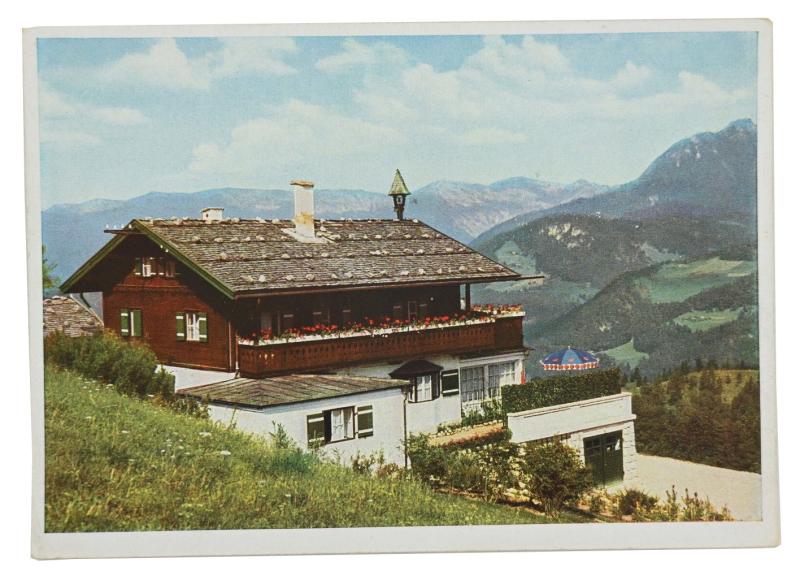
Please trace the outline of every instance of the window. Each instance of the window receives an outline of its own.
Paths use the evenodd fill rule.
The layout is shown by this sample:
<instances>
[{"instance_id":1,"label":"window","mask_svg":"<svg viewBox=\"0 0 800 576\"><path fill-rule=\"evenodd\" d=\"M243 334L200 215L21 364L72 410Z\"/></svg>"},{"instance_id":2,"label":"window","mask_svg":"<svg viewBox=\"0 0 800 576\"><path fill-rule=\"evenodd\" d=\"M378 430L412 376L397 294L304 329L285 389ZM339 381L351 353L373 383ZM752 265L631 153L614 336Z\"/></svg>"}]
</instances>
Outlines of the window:
<instances>
[{"instance_id":1,"label":"window","mask_svg":"<svg viewBox=\"0 0 800 576\"><path fill-rule=\"evenodd\" d=\"M120 309L120 335L126 337L142 337L142 317L140 309Z\"/></svg>"},{"instance_id":2,"label":"window","mask_svg":"<svg viewBox=\"0 0 800 576\"><path fill-rule=\"evenodd\" d=\"M481 401L499 397L501 386L515 384L516 361L479 366L462 368L460 372L462 402Z\"/></svg>"},{"instance_id":3,"label":"window","mask_svg":"<svg viewBox=\"0 0 800 576\"><path fill-rule=\"evenodd\" d=\"M404 320L404 308L401 303L397 303L393 305L393 320Z\"/></svg>"},{"instance_id":4,"label":"window","mask_svg":"<svg viewBox=\"0 0 800 576\"><path fill-rule=\"evenodd\" d=\"M344 407L313 414L307 416L307 427L308 447L313 448L326 444L353 439L373 436L373 409L370 404L357 407Z\"/></svg>"},{"instance_id":5,"label":"window","mask_svg":"<svg viewBox=\"0 0 800 576\"><path fill-rule=\"evenodd\" d=\"M166 259L164 263L164 268L165 276L171 278L176 276L175 261L170 259Z\"/></svg>"},{"instance_id":6,"label":"window","mask_svg":"<svg viewBox=\"0 0 800 576\"><path fill-rule=\"evenodd\" d=\"M455 370L442 372L441 377L441 392L443 396L447 396L457 394L459 393L459 372Z\"/></svg>"},{"instance_id":7,"label":"window","mask_svg":"<svg viewBox=\"0 0 800 576\"><path fill-rule=\"evenodd\" d=\"M280 319L281 317L280 332L284 332L294 327L294 314L289 312L281 314Z\"/></svg>"},{"instance_id":8,"label":"window","mask_svg":"<svg viewBox=\"0 0 800 576\"><path fill-rule=\"evenodd\" d=\"M353 438L355 433L353 423L353 407L338 409L329 411L330 429L329 442L335 442Z\"/></svg>"},{"instance_id":9,"label":"window","mask_svg":"<svg viewBox=\"0 0 800 576\"><path fill-rule=\"evenodd\" d=\"M412 322L416 321L418 316L418 308L417 301L408 301L408 320Z\"/></svg>"},{"instance_id":10,"label":"window","mask_svg":"<svg viewBox=\"0 0 800 576\"><path fill-rule=\"evenodd\" d=\"M176 312L176 339L180 341L184 341L207 342L208 338L207 314L204 312Z\"/></svg>"},{"instance_id":11,"label":"window","mask_svg":"<svg viewBox=\"0 0 800 576\"><path fill-rule=\"evenodd\" d=\"M322 306L312 312L314 325L326 325L330 324L330 311L328 307Z\"/></svg>"},{"instance_id":12,"label":"window","mask_svg":"<svg viewBox=\"0 0 800 576\"><path fill-rule=\"evenodd\" d=\"M421 319L427 318L429 315L428 307L428 303L426 302L420 302L418 306L418 317Z\"/></svg>"},{"instance_id":13,"label":"window","mask_svg":"<svg viewBox=\"0 0 800 576\"><path fill-rule=\"evenodd\" d=\"M438 374L427 374L413 377L411 381L412 386L409 395L409 401L414 402L422 402L436 399L439 395L439 381Z\"/></svg>"},{"instance_id":14,"label":"window","mask_svg":"<svg viewBox=\"0 0 800 576\"><path fill-rule=\"evenodd\" d=\"M505 362L507 363L494 364L488 365L488 378L487 397L492 398L499 397L501 386L507 385L511 385L515 383L515 362Z\"/></svg>"},{"instance_id":15,"label":"window","mask_svg":"<svg viewBox=\"0 0 800 576\"><path fill-rule=\"evenodd\" d=\"M346 326L352 322L352 310L349 308L343 308L341 312L341 323Z\"/></svg>"},{"instance_id":16,"label":"window","mask_svg":"<svg viewBox=\"0 0 800 576\"><path fill-rule=\"evenodd\" d=\"M460 378L462 402L478 401L484 399L485 370L483 366L462 368L460 372Z\"/></svg>"}]
</instances>

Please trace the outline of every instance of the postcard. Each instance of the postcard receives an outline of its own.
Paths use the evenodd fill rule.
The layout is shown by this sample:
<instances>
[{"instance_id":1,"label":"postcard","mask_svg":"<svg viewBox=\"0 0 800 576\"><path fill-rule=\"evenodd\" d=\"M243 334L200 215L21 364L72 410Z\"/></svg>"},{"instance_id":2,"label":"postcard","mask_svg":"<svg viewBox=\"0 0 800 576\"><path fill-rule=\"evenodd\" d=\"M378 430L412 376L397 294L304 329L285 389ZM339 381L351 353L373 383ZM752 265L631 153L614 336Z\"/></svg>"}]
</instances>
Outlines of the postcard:
<instances>
[{"instance_id":1,"label":"postcard","mask_svg":"<svg viewBox=\"0 0 800 576\"><path fill-rule=\"evenodd\" d=\"M760 20L33 28L24 31L30 333L34 446L32 553L36 558L774 546L779 540L774 361L771 24Z\"/></svg>"}]
</instances>

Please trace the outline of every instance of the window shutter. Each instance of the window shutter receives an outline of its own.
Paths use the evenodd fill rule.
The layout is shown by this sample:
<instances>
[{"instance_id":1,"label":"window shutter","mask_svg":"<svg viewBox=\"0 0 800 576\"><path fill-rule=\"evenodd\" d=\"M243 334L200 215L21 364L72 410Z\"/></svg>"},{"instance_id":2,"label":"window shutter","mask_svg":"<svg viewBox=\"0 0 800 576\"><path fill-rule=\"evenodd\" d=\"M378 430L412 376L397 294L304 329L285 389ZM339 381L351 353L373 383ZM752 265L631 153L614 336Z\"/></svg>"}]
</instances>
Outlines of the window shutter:
<instances>
[{"instance_id":1,"label":"window shutter","mask_svg":"<svg viewBox=\"0 0 800 576\"><path fill-rule=\"evenodd\" d=\"M140 337L142 336L142 323L141 310L137 309L135 310L131 310L131 336Z\"/></svg>"},{"instance_id":2,"label":"window shutter","mask_svg":"<svg viewBox=\"0 0 800 576\"><path fill-rule=\"evenodd\" d=\"M185 314L182 312L178 312L176 315L176 339L179 341L186 341L186 329Z\"/></svg>"},{"instance_id":3,"label":"window shutter","mask_svg":"<svg viewBox=\"0 0 800 576\"><path fill-rule=\"evenodd\" d=\"M207 313L203 312L198 312L197 316L199 335L199 342L208 342L207 331Z\"/></svg>"},{"instance_id":4,"label":"window shutter","mask_svg":"<svg viewBox=\"0 0 800 576\"><path fill-rule=\"evenodd\" d=\"M164 258L158 258L156 262L157 262L156 265L157 273L160 277L165 275L165 267Z\"/></svg>"},{"instance_id":5,"label":"window shutter","mask_svg":"<svg viewBox=\"0 0 800 576\"><path fill-rule=\"evenodd\" d=\"M123 336L130 336L129 323L129 309L120 309L120 334Z\"/></svg>"},{"instance_id":6,"label":"window shutter","mask_svg":"<svg viewBox=\"0 0 800 576\"><path fill-rule=\"evenodd\" d=\"M458 394L459 390L459 374L457 370L441 372L441 392L443 396Z\"/></svg>"},{"instance_id":7,"label":"window shutter","mask_svg":"<svg viewBox=\"0 0 800 576\"><path fill-rule=\"evenodd\" d=\"M439 374L437 373L431 375L431 398L434 399L438 398L440 394L440 387Z\"/></svg>"},{"instance_id":8,"label":"window shutter","mask_svg":"<svg viewBox=\"0 0 800 576\"><path fill-rule=\"evenodd\" d=\"M418 306L418 317L421 319L427 318L429 315L427 302L421 302Z\"/></svg>"},{"instance_id":9,"label":"window shutter","mask_svg":"<svg viewBox=\"0 0 800 576\"><path fill-rule=\"evenodd\" d=\"M325 417L323 413L318 413L307 416L307 428L308 448L314 448L319 446L325 441Z\"/></svg>"},{"instance_id":10,"label":"window shutter","mask_svg":"<svg viewBox=\"0 0 800 576\"><path fill-rule=\"evenodd\" d=\"M138 257L134 259L134 274L138 276L142 276L142 258Z\"/></svg>"},{"instance_id":11,"label":"window shutter","mask_svg":"<svg viewBox=\"0 0 800 576\"><path fill-rule=\"evenodd\" d=\"M369 437L373 435L373 410L371 405L367 405L363 406L357 407L357 433L359 438Z\"/></svg>"},{"instance_id":12,"label":"window shutter","mask_svg":"<svg viewBox=\"0 0 800 576\"><path fill-rule=\"evenodd\" d=\"M402 320L404 317L403 311L404 309L403 305L398 303L393 305L393 319L398 320Z\"/></svg>"},{"instance_id":13,"label":"window shutter","mask_svg":"<svg viewBox=\"0 0 800 576\"><path fill-rule=\"evenodd\" d=\"M332 412L328 411L323 413L324 423L324 441L327 443L331 441L332 434L331 431L331 413Z\"/></svg>"}]
</instances>

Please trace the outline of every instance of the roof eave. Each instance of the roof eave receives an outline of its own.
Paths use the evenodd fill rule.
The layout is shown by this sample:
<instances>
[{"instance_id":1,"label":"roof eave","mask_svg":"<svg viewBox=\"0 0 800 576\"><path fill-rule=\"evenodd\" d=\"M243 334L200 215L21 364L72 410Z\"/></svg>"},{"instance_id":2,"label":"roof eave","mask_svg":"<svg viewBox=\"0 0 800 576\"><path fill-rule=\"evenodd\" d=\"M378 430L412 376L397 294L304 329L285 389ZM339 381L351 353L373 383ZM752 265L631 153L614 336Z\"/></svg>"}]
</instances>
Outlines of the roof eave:
<instances>
[{"instance_id":1,"label":"roof eave","mask_svg":"<svg viewBox=\"0 0 800 576\"><path fill-rule=\"evenodd\" d=\"M504 276L488 277L465 277L453 279L412 282L365 283L333 286L312 286L300 288L288 288L240 290L234 290L234 299L250 298L271 295L283 295L302 294L310 292L332 292L353 291L394 288L471 284L477 284L519 280L523 277L518 274Z\"/></svg>"}]
</instances>

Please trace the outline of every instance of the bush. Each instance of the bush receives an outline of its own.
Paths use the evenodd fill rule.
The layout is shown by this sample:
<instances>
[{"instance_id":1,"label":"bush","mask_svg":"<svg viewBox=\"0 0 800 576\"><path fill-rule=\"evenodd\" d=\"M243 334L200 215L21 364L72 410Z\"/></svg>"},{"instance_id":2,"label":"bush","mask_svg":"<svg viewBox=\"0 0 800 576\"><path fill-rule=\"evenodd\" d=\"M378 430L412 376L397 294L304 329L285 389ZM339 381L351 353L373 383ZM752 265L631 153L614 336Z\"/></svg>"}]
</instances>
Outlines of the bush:
<instances>
[{"instance_id":1,"label":"bush","mask_svg":"<svg viewBox=\"0 0 800 576\"><path fill-rule=\"evenodd\" d=\"M513 385L503 386L501 392L503 414L518 412L621 393L621 381L619 369L614 368L609 370L573 375L567 375L536 379L522 385Z\"/></svg>"},{"instance_id":2,"label":"bush","mask_svg":"<svg viewBox=\"0 0 800 576\"><path fill-rule=\"evenodd\" d=\"M497 399L491 399L481 403L479 408L470 410L462 414L462 418L460 426L465 427L478 425L503 419L503 409L501 401Z\"/></svg>"},{"instance_id":3,"label":"bush","mask_svg":"<svg viewBox=\"0 0 800 576\"><path fill-rule=\"evenodd\" d=\"M617 516L636 515L646 514L652 511L658 503L658 498L640 490L636 489L627 489L615 495Z\"/></svg>"},{"instance_id":4,"label":"bush","mask_svg":"<svg viewBox=\"0 0 800 576\"><path fill-rule=\"evenodd\" d=\"M584 466L577 451L559 442L548 443L526 446L521 456L521 464L520 477L530 499L541 504L546 515L556 518L565 505L574 503L591 489L593 485L591 471Z\"/></svg>"},{"instance_id":5,"label":"bush","mask_svg":"<svg viewBox=\"0 0 800 576\"><path fill-rule=\"evenodd\" d=\"M49 335L44 342L44 356L47 363L72 370L87 378L98 380L113 385L119 392L133 396L155 398L157 402L164 403L182 413L201 415L206 413L205 407L194 402L176 398L174 392L174 376L160 367L157 371L158 359L151 349L142 343L125 341L108 332L78 337L69 337L59 331Z\"/></svg>"}]
</instances>

